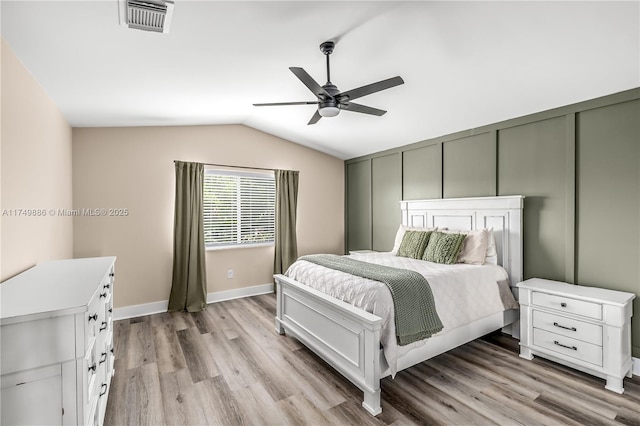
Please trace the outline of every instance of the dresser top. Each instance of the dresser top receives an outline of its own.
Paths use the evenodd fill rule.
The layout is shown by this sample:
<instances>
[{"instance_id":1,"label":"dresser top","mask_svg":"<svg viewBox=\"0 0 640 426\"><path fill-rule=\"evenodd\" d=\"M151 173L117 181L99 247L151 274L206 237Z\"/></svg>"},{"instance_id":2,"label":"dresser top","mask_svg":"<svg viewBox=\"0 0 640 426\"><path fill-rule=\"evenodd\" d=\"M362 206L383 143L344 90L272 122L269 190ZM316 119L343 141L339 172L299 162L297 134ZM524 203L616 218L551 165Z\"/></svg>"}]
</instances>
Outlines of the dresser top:
<instances>
[{"instance_id":1,"label":"dresser top","mask_svg":"<svg viewBox=\"0 0 640 426\"><path fill-rule=\"evenodd\" d=\"M519 288L529 289L536 291L564 296L582 300L600 303L604 302L617 305L625 305L636 297L636 294L614 290L571 284L562 282L536 278L531 278L515 285Z\"/></svg>"},{"instance_id":2,"label":"dresser top","mask_svg":"<svg viewBox=\"0 0 640 426\"><path fill-rule=\"evenodd\" d=\"M42 315L53 316L77 313L87 310L87 306L102 280L109 272L112 265L115 261L116 257L98 257L94 258L70 259L44 262L0 284L0 323L5 324L27 320L30 315Z\"/></svg>"}]
</instances>

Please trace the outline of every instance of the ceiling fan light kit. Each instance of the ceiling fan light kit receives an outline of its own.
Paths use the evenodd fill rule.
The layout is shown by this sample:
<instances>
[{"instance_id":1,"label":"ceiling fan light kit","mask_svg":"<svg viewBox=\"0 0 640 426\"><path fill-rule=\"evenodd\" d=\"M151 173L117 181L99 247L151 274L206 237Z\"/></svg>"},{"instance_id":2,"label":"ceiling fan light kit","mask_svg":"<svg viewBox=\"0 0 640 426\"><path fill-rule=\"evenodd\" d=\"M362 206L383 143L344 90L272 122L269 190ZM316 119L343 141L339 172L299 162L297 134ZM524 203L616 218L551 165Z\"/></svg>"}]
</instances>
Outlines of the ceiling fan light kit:
<instances>
[{"instance_id":1,"label":"ceiling fan light kit","mask_svg":"<svg viewBox=\"0 0 640 426\"><path fill-rule=\"evenodd\" d=\"M319 105L318 109L319 113L322 117L334 117L338 115L340 111L340 110L337 106L333 105Z\"/></svg>"},{"instance_id":2,"label":"ceiling fan light kit","mask_svg":"<svg viewBox=\"0 0 640 426\"><path fill-rule=\"evenodd\" d=\"M331 41L325 41L320 46L320 50L325 54L326 58L327 84L320 86L303 68L295 67L289 68L292 72L316 97L317 101L288 102L272 103L257 103L252 105L257 106L312 105L310 104L318 105L318 108L308 123L308 125L315 124L323 117L335 117L343 110L379 116L384 115L386 111L351 102L352 100L396 86L404 83L403 79L398 76L367 85L341 93L336 86L330 81L330 62L329 57L335 47L335 42Z\"/></svg>"}]
</instances>

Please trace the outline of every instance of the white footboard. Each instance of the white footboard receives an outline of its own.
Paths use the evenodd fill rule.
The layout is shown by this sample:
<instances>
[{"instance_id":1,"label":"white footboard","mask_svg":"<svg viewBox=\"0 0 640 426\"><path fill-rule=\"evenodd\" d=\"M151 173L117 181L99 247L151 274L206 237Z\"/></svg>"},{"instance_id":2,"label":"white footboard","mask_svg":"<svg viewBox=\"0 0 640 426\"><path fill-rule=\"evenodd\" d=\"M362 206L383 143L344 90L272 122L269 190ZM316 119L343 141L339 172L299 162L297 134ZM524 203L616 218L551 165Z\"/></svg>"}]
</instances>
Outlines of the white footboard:
<instances>
[{"instance_id":1,"label":"white footboard","mask_svg":"<svg viewBox=\"0 0 640 426\"><path fill-rule=\"evenodd\" d=\"M277 287L277 315L275 321L276 331L281 334L286 333L297 338L364 392L363 407L374 416L382 411L380 405L380 331L382 321L379 317L333 298L310 287L301 284L283 275L275 275Z\"/></svg>"}]
</instances>

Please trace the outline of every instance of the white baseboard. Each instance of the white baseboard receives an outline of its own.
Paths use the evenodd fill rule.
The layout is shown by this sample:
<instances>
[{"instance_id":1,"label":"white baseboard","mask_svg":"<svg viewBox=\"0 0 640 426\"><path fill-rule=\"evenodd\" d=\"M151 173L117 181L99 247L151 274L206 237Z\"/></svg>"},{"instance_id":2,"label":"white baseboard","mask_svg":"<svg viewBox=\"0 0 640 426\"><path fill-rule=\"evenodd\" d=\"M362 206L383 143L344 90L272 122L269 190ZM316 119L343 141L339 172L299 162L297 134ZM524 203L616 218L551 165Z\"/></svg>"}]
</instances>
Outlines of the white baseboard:
<instances>
[{"instance_id":1,"label":"white baseboard","mask_svg":"<svg viewBox=\"0 0 640 426\"><path fill-rule=\"evenodd\" d=\"M207 293L207 303L213 303L240 298L272 293L274 286L272 283L255 286L223 291ZM113 315L114 320L119 320L149 315L159 313L166 312L168 307L168 300L124 307L120 308L115 308Z\"/></svg>"},{"instance_id":2,"label":"white baseboard","mask_svg":"<svg viewBox=\"0 0 640 426\"><path fill-rule=\"evenodd\" d=\"M119 308L114 308L113 317L114 320L119 320L149 315L159 313L166 312L168 307L168 300L164 300L166 301L161 301L143 304L135 305Z\"/></svg>"},{"instance_id":3,"label":"white baseboard","mask_svg":"<svg viewBox=\"0 0 640 426\"><path fill-rule=\"evenodd\" d=\"M632 360L632 371L633 375L640 376L640 358L637 358L633 357Z\"/></svg>"},{"instance_id":4,"label":"white baseboard","mask_svg":"<svg viewBox=\"0 0 640 426\"><path fill-rule=\"evenodd\" d=\"M273 283L266 284L230 290L208 293L207 298L207 303L213 303L240 298L260 295L264 294L273 293L274 287Z\"/></svg>"}]
</instances>

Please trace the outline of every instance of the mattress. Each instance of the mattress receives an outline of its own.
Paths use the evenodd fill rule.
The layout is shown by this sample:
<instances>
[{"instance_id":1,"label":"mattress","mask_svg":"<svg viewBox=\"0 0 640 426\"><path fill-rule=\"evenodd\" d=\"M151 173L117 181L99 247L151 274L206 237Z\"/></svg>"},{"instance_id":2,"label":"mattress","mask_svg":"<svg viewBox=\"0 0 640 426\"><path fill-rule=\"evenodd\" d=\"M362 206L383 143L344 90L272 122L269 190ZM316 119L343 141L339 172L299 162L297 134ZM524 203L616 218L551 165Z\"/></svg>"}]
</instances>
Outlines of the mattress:
<instances>
[{"instance_id":1,"label":"mattress","mask_svg":"<svg viewBox=\"0 0 640 426\"><path fill-rule=\"evenodd\" d=\"M396 256L390 253L378 253L358 254L355 258L362 261L417 271L429 281L434 298L437 312L445 328L436 335L443 335L456 328L461 327L483 318L508 309L517 309L518 305L508 288L508 274L501 266L488 264L482 265L455 264L447 265ZM428 339L401 346L396 343L393 303L389 289L385 284L334 270L303 260L298 260L287 270L286 275L295 280L382 318L381 339L384 355L393 377L397 371L397 359L411 350L427 343Z\"/></svg>"}]
</instances>

